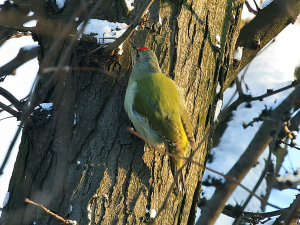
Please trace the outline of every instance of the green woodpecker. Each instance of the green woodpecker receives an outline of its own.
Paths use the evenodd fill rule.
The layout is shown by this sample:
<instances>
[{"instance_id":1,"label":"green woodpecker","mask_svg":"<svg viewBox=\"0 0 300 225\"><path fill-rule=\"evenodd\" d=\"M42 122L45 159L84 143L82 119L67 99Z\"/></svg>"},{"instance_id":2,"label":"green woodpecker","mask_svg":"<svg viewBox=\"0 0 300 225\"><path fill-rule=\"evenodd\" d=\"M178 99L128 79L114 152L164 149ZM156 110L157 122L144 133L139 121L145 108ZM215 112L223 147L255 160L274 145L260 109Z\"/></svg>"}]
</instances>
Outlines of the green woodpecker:
<instances>
[{"instance_id":1,"label":"green woodpecker","mask_svg":"<svg viewBox=\"0 0 300 225\"><path fill-rule=\"evenodd\" d=\"M158 147L164 144L169 152L184 157L189 147L195 150L195 141L193 136L192 127L185 106L184 100L175 82L163 74L159 66L157 58L153 51L144 47L138 49L131 43L132 47L136 50L132 52L132 70L126 92L124 105L125 109L137 132L143 136L154 146ZM181 191L180 182L185 190L184 178L182 173L175 175L178 169L182 167L184 160L179 158L170 157L171 170L177 187Z\"/></svg>"}]
</instances>

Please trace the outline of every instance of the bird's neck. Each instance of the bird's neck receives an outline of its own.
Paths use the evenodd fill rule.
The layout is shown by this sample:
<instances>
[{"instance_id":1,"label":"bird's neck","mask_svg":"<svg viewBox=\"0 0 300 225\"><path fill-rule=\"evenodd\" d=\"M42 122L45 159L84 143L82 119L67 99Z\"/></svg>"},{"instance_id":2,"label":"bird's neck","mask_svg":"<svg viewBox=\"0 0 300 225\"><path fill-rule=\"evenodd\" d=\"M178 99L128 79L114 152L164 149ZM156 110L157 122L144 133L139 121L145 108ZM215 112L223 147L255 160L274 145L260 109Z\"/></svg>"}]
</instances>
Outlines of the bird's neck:
<instances>
[{"instance_id":1,"label":"bird's neck","mask_svg":"<svg viewBox=\"0 0 300 225\"><path fill-rule=\"evenodd\" d=\"M141 65L137 67L133 66L131 74L130 79L131 82L141 78L145 76L148 76L155 73L162 73L161 69L159 67L155 67L150 64L146 65Z\"/></svg>"}]
</instances>

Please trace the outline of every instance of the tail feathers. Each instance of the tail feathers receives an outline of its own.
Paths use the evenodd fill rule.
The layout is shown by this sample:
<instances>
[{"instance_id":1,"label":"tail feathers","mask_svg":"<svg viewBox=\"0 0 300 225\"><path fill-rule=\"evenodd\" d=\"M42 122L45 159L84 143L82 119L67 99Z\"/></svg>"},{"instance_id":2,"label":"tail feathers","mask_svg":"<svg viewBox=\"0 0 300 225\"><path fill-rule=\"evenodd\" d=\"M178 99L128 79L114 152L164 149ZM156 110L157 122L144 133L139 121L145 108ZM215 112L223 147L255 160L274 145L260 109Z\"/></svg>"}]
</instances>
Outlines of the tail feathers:
<instances>
[{"instance_id":1,"label":"tail feathers","mask_svg":"<svg viewBox=\"0 0 300 225\"><path fill-rule=\"evenodd\" d=\"M178 176L179 179L178 180L180 180L180 183L177 181L178 182L177 187L179 192L183 192L182 191L186 192L185 180L183 175L182 170ZM181 186L182 184L182 188Z\"/></svg>"},{"instance_id":2,"label":"tail feathers","mask_svg":"<svg viewBox=\"0 0 300 225\"><path fill-rule=\"evenodd\" d=\"M171 169L173 175L174 181L176 185L179 192L184 191L186 191L185 180L184 181L184 176L182 171L181 170L179 174L178 171L182 166L183 165L183 161L182 159L178 159L173 157L170 157L170 161Z\"/></svg>"}]
</instances>

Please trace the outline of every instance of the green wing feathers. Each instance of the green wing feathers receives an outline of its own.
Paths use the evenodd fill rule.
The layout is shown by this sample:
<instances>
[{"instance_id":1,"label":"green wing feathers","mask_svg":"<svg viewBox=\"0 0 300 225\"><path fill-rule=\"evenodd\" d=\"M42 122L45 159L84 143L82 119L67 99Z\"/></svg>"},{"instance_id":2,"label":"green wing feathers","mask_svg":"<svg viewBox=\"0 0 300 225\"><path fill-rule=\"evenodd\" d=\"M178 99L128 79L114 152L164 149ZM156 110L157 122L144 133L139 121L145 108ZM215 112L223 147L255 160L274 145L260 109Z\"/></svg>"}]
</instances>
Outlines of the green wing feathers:
<instances>
[{"instance_id":1,"label":"green wing feathers","mask_svg":"<svg viewBox=\"0 0 300 225\"><path fill-rule=\"evenodd\" d=\"M164 75L162 74L154 74L150 76L145 76L137 80L137 87L138 91L135 96L134 102L136 111L145 118L146 118L153 129L157 131L160 135L170 142L173 143L178 143L181 139L179 130L180 120L179 122L180 115L179 110L175 107L179 105L179 99L175 83Z\"/></svg>"},{"instance_id":2,"label":"green wing feathers","mask_svg":"<svg viewBox=\"0 0 300 225\"><path fill-rule=\"evenodd\" d=\"M176 84L170 79L163 74L156 73L158 74L152 74L148 76L144 76L137 80L136 79L138 91L135 96L134 102L136 111L145 118L147 119L152 128L171 144L175 146L179 151L182 150L185 155L189 141L194 150L195 144L193 136L192 127L185 108L183 104Z\"/></svg>"},{"instance_id":3,"label":"green wing feathers","mask_svg":"<svg viewBox=\"0 0 300 225\"><path fill-rule=\"evenodd\" d=\"M183 106L181 106L181 119L183 126L184 129L190 144L190 145L193 151L194 150L196 149L196 146L193 134L193 128L188 115L185 107Z\"/></svg>"}]
</instances>

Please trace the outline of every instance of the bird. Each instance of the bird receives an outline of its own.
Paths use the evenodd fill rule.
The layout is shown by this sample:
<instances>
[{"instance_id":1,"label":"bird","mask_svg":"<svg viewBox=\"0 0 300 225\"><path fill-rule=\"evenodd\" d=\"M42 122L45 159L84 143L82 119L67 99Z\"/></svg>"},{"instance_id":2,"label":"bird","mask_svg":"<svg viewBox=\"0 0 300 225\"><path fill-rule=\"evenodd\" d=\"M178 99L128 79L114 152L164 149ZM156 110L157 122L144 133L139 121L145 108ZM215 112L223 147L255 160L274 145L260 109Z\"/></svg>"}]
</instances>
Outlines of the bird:
<instances>
[{"instance_id":1,"label":"bird","mask_svg":"<svg viewBox=\"0 0 300 225\"><path fill-rule=\"evenodd\" d=\"M148 140L152 146L157 147L164 145L168 152L183 157L185 157L189 148L195 150L195 141L193 133L193 128L185 106L185 102L180 90L173 80L163 74L159 66L158 59L153 51L146 47L142 47L138 48L130 41L133 50L131 55L132 59L132 69L125 95L124 106L126 112L137 132ZM176 158L169 156L171 171L173 175L175 183L179 191L186 190L183 172L177 174L178 170L184 165L184 158Z\"/></svg>"}]
</instances>

